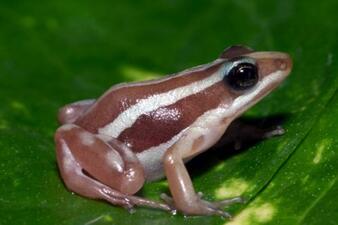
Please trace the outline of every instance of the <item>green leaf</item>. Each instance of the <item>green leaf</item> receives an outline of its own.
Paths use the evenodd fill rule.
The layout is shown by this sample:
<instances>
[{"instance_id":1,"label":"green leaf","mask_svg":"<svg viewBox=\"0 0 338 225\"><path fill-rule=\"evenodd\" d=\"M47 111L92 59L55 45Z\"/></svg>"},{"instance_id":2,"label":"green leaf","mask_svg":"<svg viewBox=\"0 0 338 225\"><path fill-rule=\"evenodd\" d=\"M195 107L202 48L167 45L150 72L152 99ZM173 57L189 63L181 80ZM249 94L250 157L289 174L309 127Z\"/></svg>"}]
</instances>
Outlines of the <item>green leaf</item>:
<instances>
[{"instance_id":1,"label":"green leaf","mask_svg":"<svg viewBox=\"0 0 338 225\"><path fill-rule=\"evenodd\" d=\"M4 1L0 3L0 124L0 224L241 224L336 224L338 220L337 149L338 96L337 91L338 83L337 0L320 1L304 0L250 1L146 1L134 3L130 1L76 1L54 0L42 2L38 1ZM292 74L281 87L248 112L247 117L262 118L277 115L286 115L283 125L287 132L284 136L263 141L236 155L225 156L227 149L206 152L188 164L196 190L203 192L208 199L217 199L243 194L249 202L241 206L230 207L229 211L235 215L233 222L214 216L185 218L181 215L174 216L164 212L138 207L133 215L121 208L75 195L66 190L59 176L56 162L53 135L57 127L56 116L58 108L67 103L88 98L96 98L112 85L123 81L140 80L174 72L213 60L227 45L246 44L258 50L277 50L290 53L295 61ZM169 191L165 180L146 184L140 195L157 200L160 193Z\"/></svg>"}]
</instances>

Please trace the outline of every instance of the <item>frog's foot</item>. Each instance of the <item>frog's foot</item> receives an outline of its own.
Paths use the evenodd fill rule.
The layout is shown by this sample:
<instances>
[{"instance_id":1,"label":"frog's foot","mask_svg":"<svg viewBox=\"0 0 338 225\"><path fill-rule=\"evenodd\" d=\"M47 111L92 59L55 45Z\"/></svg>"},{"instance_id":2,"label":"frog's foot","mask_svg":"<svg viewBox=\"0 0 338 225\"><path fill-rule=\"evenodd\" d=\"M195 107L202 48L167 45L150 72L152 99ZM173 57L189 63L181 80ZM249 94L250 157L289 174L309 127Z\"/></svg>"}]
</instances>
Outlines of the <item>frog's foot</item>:
<instances>
[{"instance_id":1,"label":"frog's foot","mask_svg":"<svg viewBox=\"0 0 338 225\"><path fill-rule=\"evenodd\" d=\"M227 207L233 204L240 203L240 204L244 204L246 202L244 198L240 196L236 196L238 197L229 198L218 201L212 202L212 205L216 207Z\"/></svg>"},{"instance_id":2,"label":"frog's foot","mask_svg":"<svg viewBox=\"0 0 338 225\"><path fill-rule=\"evenodd\" d=\"M143 168L136 156L132 153L128 147L114 139L106 140L99 136L86 131L80 127L72 124L66 124L59 128L55 134L55 138L57 149L57 157L60 173L68 189L75 192L80 195L95 199L102 199L112 204L122 206L131 210L136 205L151 207L168 211L172 209L168 205L133 196L143 185L145 179Z\"/></svg>"},{"instance_id":3,"label":"frog's foot","mask_svg":"<svg viewBox=\"0 0 338 225\"><path fill-rule=\"evenodd\" d=\"M59 109L58 118L59 123L62 124L72 123L76 121L76 119L80 117L85 112L95 103L95 99L88 99L90 100L85 100L79 101L69 104L66 105Z\"/></svg>"},{"instance_id":4,"label":"frog's foot","mask_svg":"<svg viewBox=\"0 0 338 225\"><path fill-rule=\"evenodd\" d=\"M111 188L107 186L101 188L101 194L97 198L105 200L110 203L114 205L119 205L125 208L130 212L132 213L134 211L134 207L137 206L142 206L150 208L158 209L166 211L171 211L173 210L171 206L167 204L159 202L154 201L136 196L132 195L126 195Z\"/></svg>"},{"instance_id":5,"label":"frog's foot","mask_svg":"<svg viewBox=\"0 0 338 225\"><path fill-rule=\"evenodd\" d=\"M158 202L143 198L135 196L128 196L128 200L134 205L141 206L145 206L145 207L158 209L166 211L173 211L173 208L169 205L164 203Z\"/></svg>"},{"instance_id":6,"label":"frog's foot","mask_svg":"<svg viewBox=\"0 0 338 225\"><path fill-rule=\"evenodd\" d=\"M285 134L285 132L284 128L281 128L283 127L279 125L273 128L274 129L265 130L262 135L263 138L266 139L277 136L281 136L281 135Z\"/></svg>"},{"instance_id":7,"label":"frog's foot","mask_svg":"<svg viewBox=\"0 0 338 225\"><path fill-rule=\"evenodd\" d=\"M232 215L221 208L226 207L227 207L233 204L240 203L245 203L245 199L241 197L237 197L225 199L220 201L210 202L202 199L202 193L198 191L195 201L194 206L192 211L186 212L184 210L180 210L183 214L190 215L217 215L225 217L231 219ZM173 209L175 209L175 204L173 199L163 192L160 197L165 202Z\"/></svg>"}]
</instances>

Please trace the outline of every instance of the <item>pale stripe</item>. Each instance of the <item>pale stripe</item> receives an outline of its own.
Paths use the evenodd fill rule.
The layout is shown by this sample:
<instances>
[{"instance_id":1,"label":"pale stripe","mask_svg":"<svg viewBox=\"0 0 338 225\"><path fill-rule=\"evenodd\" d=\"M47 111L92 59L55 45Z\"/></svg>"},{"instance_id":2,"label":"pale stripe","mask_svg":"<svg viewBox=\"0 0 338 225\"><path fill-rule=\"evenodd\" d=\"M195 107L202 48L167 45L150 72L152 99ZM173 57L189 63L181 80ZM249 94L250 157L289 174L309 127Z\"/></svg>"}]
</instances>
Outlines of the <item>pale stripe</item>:
<instances>
[{"instance_id":1,"label":"pale stripe","mask_svg":"<svg viewBox=\"0 0 338 225\"><path fill-rule=\"evenodd\" d=\"M112 122L104 127L100 128L98 131L103 134L109 135L116 138L126 129L132 126L138 118L142 115L155 110L161 107L167 106L173 104L182 99L200 92L215 84L223 79L223 74L220 69L213 74L202 80L196 81L188 85L177 88L164 93L159 94L151 96L146 99L143 99L137 102L137 103L126 110L120 113L118 117Z\"/></svg>"}]
</instances>

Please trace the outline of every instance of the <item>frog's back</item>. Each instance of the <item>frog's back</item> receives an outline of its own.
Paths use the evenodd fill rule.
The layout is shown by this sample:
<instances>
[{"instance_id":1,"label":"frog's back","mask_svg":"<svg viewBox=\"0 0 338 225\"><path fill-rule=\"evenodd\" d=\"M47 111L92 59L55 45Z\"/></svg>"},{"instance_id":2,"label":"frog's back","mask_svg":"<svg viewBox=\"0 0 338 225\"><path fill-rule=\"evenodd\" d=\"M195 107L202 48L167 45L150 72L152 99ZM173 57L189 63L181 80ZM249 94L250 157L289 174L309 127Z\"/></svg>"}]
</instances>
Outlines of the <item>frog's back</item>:
<instances>
[{"instance_id":1,"label":"frog's back","mask_svg":"<svg viewBox=\"0 0 338 225\"><path fill-rule=\"evenodd\" d=\"M187 87L193 83L201 81L207 78L218 69L218 64L195 68L189 71L184 71L178 75L170 76L158 80L136 83L125 84L114 86L101 97L95 103L89 110L74 123L93 133L99 133L116 138L129 145L134 152L140 152L158 146L171 140L192 123L194 119L200 115L205 111L204 107L210 107L210 104L204 106L195 103L201 98L208 98L209 103L215 105L219 103L219 99L215 98L215 93L211 96L207 89L193 95L186 93ZM177 95L186 96L178 99Z\"/></svg>"}]
</instances>

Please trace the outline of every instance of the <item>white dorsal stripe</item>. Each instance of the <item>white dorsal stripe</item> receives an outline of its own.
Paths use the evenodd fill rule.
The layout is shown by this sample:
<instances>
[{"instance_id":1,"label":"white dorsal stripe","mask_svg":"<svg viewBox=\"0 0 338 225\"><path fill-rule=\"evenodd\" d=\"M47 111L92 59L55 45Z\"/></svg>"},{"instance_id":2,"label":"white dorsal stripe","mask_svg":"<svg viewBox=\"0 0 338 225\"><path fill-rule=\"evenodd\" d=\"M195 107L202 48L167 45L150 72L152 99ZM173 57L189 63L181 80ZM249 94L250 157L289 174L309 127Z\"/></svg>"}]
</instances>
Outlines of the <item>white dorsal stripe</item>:
<instances>
[{"instance_id":1,"label":"white dorsal stripe","mask_svg":"<svg viewBox=\"0 0 338 225\"><path fill-rule=\"evenodd\" d=\"M215 84L223 79L223 75L221 69L204 79L197 81L191 83L191 84L174 89L164 93L154 95L147 98L139 100L137 103L119 114L119 116L115 118L115 120L104 127L100 128L98 131L99 133L108 135L116 138L126 129L132 126L138 118L142 115L155 110L161 107L167 106L175 103L180 100L184 98L202 91Z\"/></svg>"}]
</instances>

